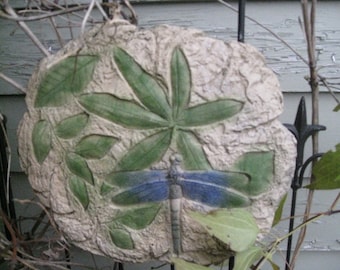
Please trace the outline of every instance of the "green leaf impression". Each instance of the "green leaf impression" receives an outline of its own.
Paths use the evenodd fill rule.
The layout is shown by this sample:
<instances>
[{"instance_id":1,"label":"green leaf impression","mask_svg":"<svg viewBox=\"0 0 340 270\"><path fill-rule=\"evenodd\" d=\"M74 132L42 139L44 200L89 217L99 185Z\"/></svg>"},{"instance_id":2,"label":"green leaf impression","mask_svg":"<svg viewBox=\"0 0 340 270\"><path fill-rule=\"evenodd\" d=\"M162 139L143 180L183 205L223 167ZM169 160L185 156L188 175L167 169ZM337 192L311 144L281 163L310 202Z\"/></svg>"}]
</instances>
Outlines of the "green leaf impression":
<instances>
[{"instance_id":1,"label":"green leaf impression","mask_svg":"<svg viewBox=\"0 0 340 270\"><path fill-rule=\"evenodd\" d=\"M51 144L51 131L50 126L48 122L44 120L40 120L42 121L37 122L34 127L32 133L32 143L35 156L38 162L41 164L45 159L49 153L51 149L52 145Z\"/></svg>"},{"instance_id":2,"label":"green leaf impression","mask_svg":"<svg viewBox=\"0 0 340 270\"><path fill-rule=\"evenodd\" d=\"M56 64L49 70L47 72L40 83L35 101L35 107L58 107L67 104L70 99L73 95L81 93L92 79L93 74L96 64L99 59L97 56L83 55L75 55L62 60Z\"/></svg>"},{"instance_id":3,"label":"green leaf impression","mask_svg":"<svg viewBox=\"0 0 340 270\"><path fill-rule=\"evenodd\" d=\"M110 236L113 243L118 247L123 249L127 249L129 250L134 249L134 243L129 232L123 229L115 228L111 228L109 232L110 232Z\"/></svg>"},{"instance_id":4,"label":"green leaf impression","mask_svg":"<svg viewBox=\"0 0 340 270\"><path fill-rule=\"evenodd\" d=\"M69 179L69 185L70 189L73 194L78 200L86 211L87 207L88 209L89 202L89 198L87 188L85 183L81 178L74 176Z\"/></svg>"},{"instance_id":5,"label":"green leaf impression","mask_svg":"<svg viewBox=\"0 0 340 270\"><path fill-rule=\"evenodd\" d=\"M89 184L94 185L94 181L92 173L85 159L78 155L73 153L70 153L66 155L66 164L68 168L72 173L88 182Z\"/></svg>"},{"instance_id":6,"label":"green leaf impression","mask_svg":"<svg viewBox=\"0 0 340 270\"><path fill-rule=\"evenodd\" d=\"M248 185L243 185L242 183L234 185L233 187L240 191L252 196L257 195L264 191L272 181L274 174L274 152L270 151L266 151L264 152L249 152L244 154L236 164L234 167L234 171L240 171L246 173L250 176L251 180ZM261 167L261 170L257 169Z\"/></svg>"},{"instance_id":7,"label":"green leaf impression","mask_svg":"<svg viewBox=\"0 0 340 270\"><path fill-rule=\"evenodd\" d=\"M117 140L118 139L108 136L92 134L85 137L81 139L78 143L75 148L75 153L87 159L99 159L106 155L106 154Z\"/></svg>"},{"instance_id":8,"label":"green leaf impression","mask_svg":"<svg viewBox=\"0 0 340 270\"><path fill-rule=\"evenodd\" d=\"M186 169L191 170L207 170L212 169L203 151L199 142L193 133L189 132L182 131L178 131L177 134L177 140L176 138L178 152L180 153L183 158L183 164Z\"/></svg>"},{"instance_id":9,"label":"green leaf impression","mask_svg":"<svg viewBox=\"0 0 340 270\"><path fill-rule=\"evenodd\" d=\"M171 70L171 77L172 95L173 113L173 117L175 120L188 105L190 100L190 94L192 85L191 84L191 75L188 62L185 56L180 48L176 48L173 53L170 66Z\"/></svg>"},{"instance_id":10,"label":"green leaf impression","mask_svg":"<svg viewBox=\"0 0 340 270\"><path fill-rule=\"evenodd\" d=\"M130 228L138 230L142 229L146 227L151 224L151 223L155 218L160 208L160 204L155 203L157 204L151 204L145 207L138 208L130 210L125 211L123 214L115 218L115 222L120 223Z\"/></svg>"},{"instance_id":11,"label":"green leaf impression","mask_svg":"<svg viewBox=\"0 0 340 270\"><path fill-rule=\"evenodd\" d=\"M87 94L79 97L79 102L87 111L124 127L134 129L154 129L155 133L137 143L123 156L115 170L138 170L148 168L155 162L161 159L174 140L185 161L185 167L192 169L204 169L211 168L202 148L191 129L195 127L213 124L231 117L239 112L243 106L242 102L230 99L222 99L204 103L191 107L189 105L192 86L191 73L188 61L183 51L178 46L174 49L170 63L170 83L171 89L165 89L156 76L149 73L123 49L117 47L113 48L113 57L119 71L133 91L142 106L132 101L122 99L112 94L98 93Z\"/></svg>"},{"instance_id":12,"label":"green leaf impression","mask_svg":"<svg viewBox=\"0 0 340 270\"><path fill-rule=\"evenodd\" d=\"M126 52L122 49L115 47L114 50L114 59L120 71L141 102L152 112L166 119L171 120L171 112L169 104L165 95L164 90L161 85L155 78L147 72Z\"/></svg>"},{"instance_id":13,"label":"green leaf impression","mask_svg":"<svg viewBox=\"0 0 340 270\"><path fill-rule=\"evenodd\" d=\"M61 138L66 139L70 139L75 137L84 129L88 122L88 115L84 113L76 115L67 118L59 122L55 127L56 135Z\"/></svg>"},{"instance_id":14,"label":"green leaf impression","mask_svg":"<svg viewBox=\"0 0 340 270\"><path fill-rule=\"evenodd\" d=\"M94 93L95 94L87 94L80 97L79 100L80 104L87 110L108 120L121 125L128 128L141 129L149 129L163 127L167 127L167 121L161 117L157 115L130 101L120 99L110 94L102 93L98 94Z\"/></svg>"},{"instance_id":15,"label":"green leaf impression","mask_svg":"<svg viewBox=\"0 0 340 270\"><path fill-rule=\"evenodd\" d=\"M127 154L122 158L118 164L117 170L131 171L129 170L139 170L143 169L147 167L151 164L160 159L164 154L170 145L172 136L171 130L166 130L154 134L141 141L131 148Z\"/></svg>"}]
</instances>

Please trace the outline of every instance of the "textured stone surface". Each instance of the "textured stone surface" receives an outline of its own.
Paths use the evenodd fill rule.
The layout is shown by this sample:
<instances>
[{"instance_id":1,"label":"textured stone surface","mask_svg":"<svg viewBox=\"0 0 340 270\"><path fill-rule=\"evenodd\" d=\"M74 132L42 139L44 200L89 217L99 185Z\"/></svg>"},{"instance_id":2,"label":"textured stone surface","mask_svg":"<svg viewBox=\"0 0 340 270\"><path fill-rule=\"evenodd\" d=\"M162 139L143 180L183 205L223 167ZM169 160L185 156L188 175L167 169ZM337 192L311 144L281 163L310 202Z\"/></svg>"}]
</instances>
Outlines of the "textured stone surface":
<instances>
[{"instance_id":1,"label":"textured stone surface","mask_svg":"<svg viewBox=\"0 0 340 270\"><path fill-rule=\"evenodd\" d=\"M168 201L160 202L158 211L142 229L135 229L114 221L126 213L127 206L116 206L111 200L112 193L101 192L106 178L129 150L135 145L154 134L154 129L132 129L107 120L87 110L80 104L81 94L100 93L112 94L122 100L128 100L145 108L122 74L112 56L114 47L122 48L147 72L162 79L168 96L171 83L170 64L173 51L178 47L183 52L190 68L191 90L190 107L205 103L228 98L242 103L242 109L227 119L207 125L190 128L213 170L230 171L235 163L244 155L250 152L265 153L271 151L274 155L273 164L274 174L269 185L263 193L249 196L252 202L249 207L262 231L268 231L277 205L289 186L295 163L295 146L293 137L277 120L283 109L281 93L276 76L265 65L263 57L251 46L234 42L227 44L219 40L206 37L200 31L167 26L161 26L148 30L141 30L124 22L115 22L90 31L81 39L70 42L64 49L55 55L43 60L30 81L27 97L28 112L22 121L19 130L19 149L22 166L28 174L30 182L44 204L50 208L56 222L72 242L84 249L122 261L140 262L155 259L168 261L173 254L172 233ZM89 55L99 55L89 82L80 93L71 94L61 106L36 106L37 94L46 75L52 67L73 54L80 58ZM207 235L200 226L191 220L186 213L190 210L207 212L213 208L182 198L181 203L181 226L182 236L180 257L203 264L218 262L229 255L228 248ZM115 139L104 154L97 158L76 159L74 153L81 139L94 134ZM88 120L78 133L66 139L59 136L56 127L63 121L82 114L87 115ZM38 161L36 151L32 143L34 130L39 121L45 123L48 131L42 129L41 138L49 134L48 146L42 148L49 152ZM165 153L148 168L166 170L170 168L169 157L180 151L172 140ZM114 244L110 231L122 236L118 242L120 247ZM86 170L77 171L72 169L78 165L83 169L85 164L80 162L86 162ZM120 240L127 235L128 241ZM80 65L76 59L74 65ZM90 173L93 177L84 176Z\"/></svg>"}]
</instances>

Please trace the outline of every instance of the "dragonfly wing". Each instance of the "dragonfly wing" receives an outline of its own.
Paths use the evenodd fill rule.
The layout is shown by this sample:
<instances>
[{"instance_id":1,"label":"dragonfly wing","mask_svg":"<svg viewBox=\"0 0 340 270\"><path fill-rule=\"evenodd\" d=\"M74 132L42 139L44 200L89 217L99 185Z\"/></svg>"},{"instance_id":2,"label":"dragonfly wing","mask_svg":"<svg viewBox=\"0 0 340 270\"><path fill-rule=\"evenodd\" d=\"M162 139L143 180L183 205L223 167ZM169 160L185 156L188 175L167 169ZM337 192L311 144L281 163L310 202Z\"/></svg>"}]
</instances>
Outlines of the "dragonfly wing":
<instances>
[{"instance_id":1,"label":"dragonfly wing","mask_svg":"<svg viewBox=\"0 0 340 270\"><path fill-rule=\"evenodd\" d=\"M246 196L242 194L228 188L209 183L204 183L200 181L190 180L181 180L182 191L185 198L198 202L214 207L224 208L245 207L250 205L250 199Z\"/></svg>"},{"instance_id":2,"label":"dragonfly wing","mask_svg":"<svg viewBox=\"0 0 340 270\"><path fill-rule=\"evenodd\" d=\"M161 170L152 170L148 171L123 171L110 173L106 178L105 181L106 183L111 185L116 186L123 188L127 187L136 186L145 183L165 180L167 176L167 171Z\"/></svg>"},{"instance_id":3,"label":"dragonfly wing","mask_svg":"<svg viewBox=\"0 0 340 270\"><path fill-rule=\"evenodd\" d=\"M169 187L168 183L165 179L164 181L159 181L149 182L132 187L125 190L117 194L112 197L112 202L118 205L133 205L141 203L158 202L169 198Z\"/></svg>"},{"instance_id":4,"label":"dragonfly wing","mask_svg":"<svg viewBox=\"0 0 340 270\"><path fill-rule=\"evenodd\" d=\"M249 184L251 179L249 175L245 173L241 172L229 172L213 170L211 171L198 171L182 172L181 177L187 180L198 181L202 182L203 183L209 183L215 185L224 187L228 187L237 189L239 187L243 187Z\"/></svg>"}]
</instances>

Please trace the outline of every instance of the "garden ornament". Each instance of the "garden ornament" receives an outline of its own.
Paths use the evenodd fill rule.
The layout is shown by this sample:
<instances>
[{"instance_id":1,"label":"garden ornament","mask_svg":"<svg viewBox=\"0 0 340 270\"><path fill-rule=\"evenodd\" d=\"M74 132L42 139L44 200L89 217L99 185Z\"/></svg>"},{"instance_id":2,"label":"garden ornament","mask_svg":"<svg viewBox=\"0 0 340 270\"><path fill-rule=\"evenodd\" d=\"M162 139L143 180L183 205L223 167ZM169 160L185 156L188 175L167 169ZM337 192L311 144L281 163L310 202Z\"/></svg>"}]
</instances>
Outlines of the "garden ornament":
<instances>
[{"instance_id":1,"label":"garden ornament","mask_svg":"<svg viewBox=\"0 0 340 270\"><path fill-rule=\"evenodd\" d=\"M295 139L278 120L283 108L282 96L277 78L271 70L266 67L263 56L252 46L236 42L227 43L207 36L199 30L163 25L143 30L123 20L115 19L88 31L78 39L71 41L56 54L43 59L30 80L26 100L28 110L19 127L19 149L21 164L28 175L30 184L44 205L50 209L53 218L68 240L83 249L122 262L142 262L152 260L170 261L173 256L204 265L221 262L235 252L232 247L208 233L205 227L193 218L192 213L208 214L220 209L227 212L234 208L245 209L253 216L262 233L268 232L278 203L289 187L295 164Z\"/></svg>"}]
</instances>

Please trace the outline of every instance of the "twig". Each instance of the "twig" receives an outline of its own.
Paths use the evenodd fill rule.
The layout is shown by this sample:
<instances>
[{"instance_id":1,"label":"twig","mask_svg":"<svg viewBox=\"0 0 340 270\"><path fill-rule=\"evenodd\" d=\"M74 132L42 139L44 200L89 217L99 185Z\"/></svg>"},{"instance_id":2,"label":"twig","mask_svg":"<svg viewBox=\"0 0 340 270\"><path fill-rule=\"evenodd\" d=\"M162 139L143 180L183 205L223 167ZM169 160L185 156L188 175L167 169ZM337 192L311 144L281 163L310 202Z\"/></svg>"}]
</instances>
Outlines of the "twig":
<instances>
[{"instance_id":1,"label":"twig","mask_svg":"<svg viewBox=\"0 0 340 270\"><path fill-rule=\"evenodd\" d=\"M91 12L92 12L93 8L95 4L96 0L91 0L91 2L87 10L82 22L81 27L81 33L83 34L85 32L86 24Z\"/></svg>"},{"instance_id":2,"label":"twig","mask_svg":"<svg viewBox=\"0 0 340 270\"><path fill-rule=\"evenodd\" d=\"M310 79L309 83L311 88L312 98L312 125L319 125L319 89L317 68L317 64L315 54L315 20L316 0L312 0L310 12L309 14L308 9L308 0L301 0L301 4L302 10L305 34L307 43L307 47L309 63L309 67ZM289 265L290 269L294 269L297 258L301 250L302 245L306 235L307 230L307 226L303 226L300 231L292 258L292 259ZM308 192L307 202L305 208L305 216L303 220L305 222L309 218L311 211L312 203L314 195L314 190L310 189ZM313 154L318 153L319 149L319 140L318 133L314 133L312 136L312 150ZM311 183L314 179L313 174L311 177ZM314 167L315 162L314 160L313 165Z\"/></svg>"},{"instance_id":3,"label":"twig","mask_svg":"<svg viewBox=\"0 0 340 270\"><path fill-rule=\"evenodd\" d=\"M326 79L320 75L318 76L320 80L323 84L328 90L331 95L337 103L338 105L340 104L340 100L338 99L329 85Z\"/></svg>"},{"instance_id":4,"label":"twig","mask_svg":"<svg viewBox=\"0 0 340 270\"><path fill-rule=\"evenodd\" d=\"M70 32L70 35L71 39L74 39L73 30L71 26L71 22L69 13L66 14L68 21L67 19L68 23L68 27ZM69 9L67 0L64 0L64 3L66 10Z\"/></svg>"},{"instance_id":5,"label":"twig","mask_svg":"<svg viewBox=\"0 0 340 270\"><path fill-rule=\"evenodd\" d=\"M13 252L12 253L12 261L14 262L17 260L18 256L17 257L18 249L17 251L18 246L16 234L8 218L2 210L0 210L0 214L1 218L2 219L5 226L10 234L11 238L12 248Z\"/></svg>"},{"instance_id":6,"label":"twig","mask_svg":"<svg viewBox=\"0 0 340 270\"><path fill-rule=\"evenodd\" d=\"M26 88L25 88L12 79L7 76L1 72L0 73L0 78L11 84L13 86L18 89L23 93L26 94Z\"/></svg>"},{"instance_id":7,"label":"twig","mask_svg":"<svg viewBox=\"0 0 340 270\"><path fill-rule=\"evenodd\" d=\"M269 28L265 26L258 21L249 16L245 15L245 19L246 18L254 23L260 27L264 29L272 35L278 40L281 42L287 47L297 56L306 64L308 65L308 61L297 51L283 39ZM231 5L222 0L216 0L220 3L233 11L237 13L239 11Z\"/></svg>"},{"instance_id":8,"label":"twig","mask_svg":"<svg viewBox=\"0 0 340 270\"><path fill-rule=\"evenodd\" d=\"M35 21L44 19L56 16L72 13L78 11L84 10L88 8L88 6L86 5L79 5L81 6L69 8L57 11L52 12L46 11L38 11L45 14L40 15L24 17L25 16L14 16L10 13L7 12L8 14L5 13L0 11L0 17L11 20L16 21Z\"/></svg>"},{"instance_id":9,"label":"twig","mask_svg":"<svg viewBox=\"0 0 340 270\"><path fill-rule=\"evenodd\" d=\"M96 5L99 10L106 20L108 20L109 19L106 13L98 2L98 0L91 0L91 2L86 13L82 22L81 29L81 31L82 35L85 31L86 24L89 17L95 5Z\"/></svg>"},{"instance_id":10,"label":"twig","mask_svg":"<svg viewBox=\"0 0 340 270\"><path fill-rule=\"evenodd\" d=\"M54 17L50 17L49 19L53 28L55 32L59 43L62 48L65 44L65 43L62 37L61 36L56 24Z\"/></svg>"},{"instance_id":11,"label":"twig","mask_svg":"<svg viewBox=\"0 0 340 270\"><path fill-rule=\"evenodd\" d=\"M5 140L7 151L8 156L7 159L7 166L6 171L7 169L6 180L6 201L8 205L10 202L10 178L11 166L12 154L8 136L6 131L3 119L1 119L0 124ZM2 114L1 117L3 118Z\"/></svg>"},{"instance_id":12,"label":"twig","mask_svg":"<svg viewBox=\"0 0 340 270\"><path fill-rule=\"evenodd\" d=\"M334 209L335 207L338 203L340 199L340 191L337 195L336 199L334 200L330 208L330 210L332 213L335 212Z\"/></svg>"},{"instance_id":13,"label":"twig","mask_svg":"<svg viewBox=\"0 0 340 270\"><path fill-rule=\"evenodd\" d=\"M48 51L39 40L36 36L25 23L26 22L21 21L17 21L17 23L21 28L27 35L37 47L45 56L49 56L50 54ZM8 3L8 0L3 0L3 7L6 12L10 15L15 18L19 17L18 16L13 9Z\"/></svg>"},{"instance_id":14,"label":"twig","mask_svg":"<svg viewBox=\"0 0 340 270\"><path fill-rule=\"evenodd\" d=\"M54 221L51 215L50 214L50 213L42 203L34 201L28 200L19 199L15 199L16 202L23 204L28 204L26 203L32 204L30 203L38 205L46 214L47 215L50 222L53 228L57 231L58 231L57 226Z\"/></svg>"}]
</instances>

